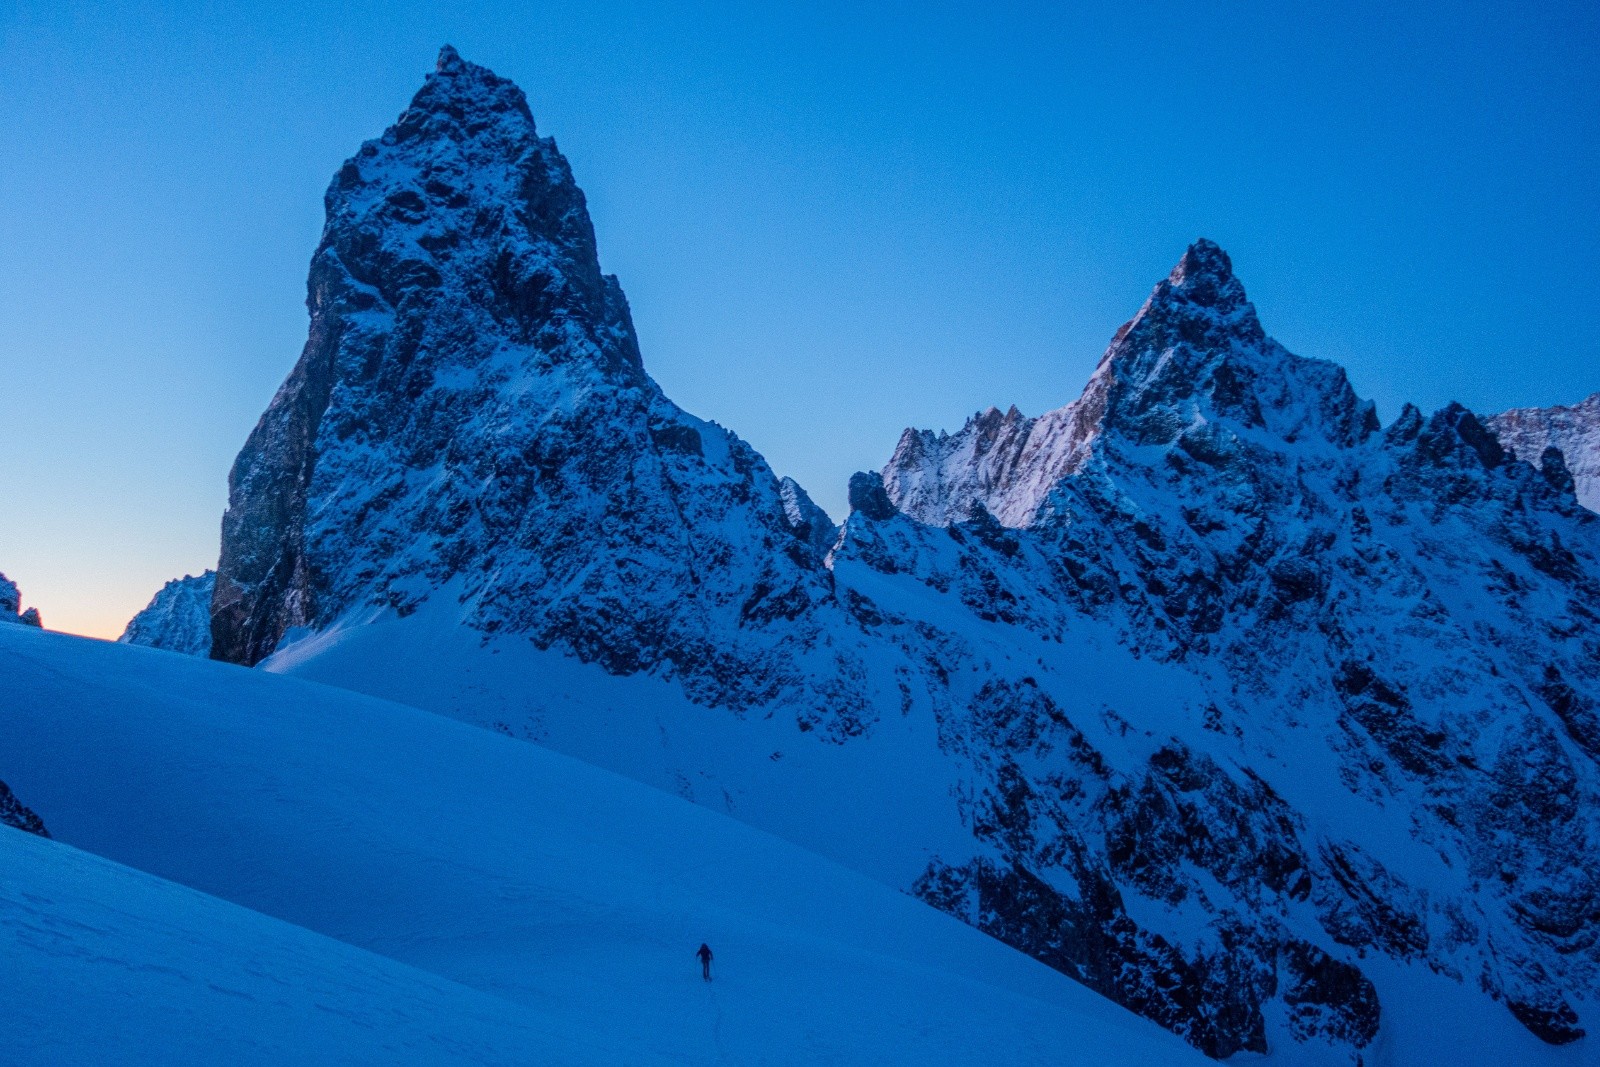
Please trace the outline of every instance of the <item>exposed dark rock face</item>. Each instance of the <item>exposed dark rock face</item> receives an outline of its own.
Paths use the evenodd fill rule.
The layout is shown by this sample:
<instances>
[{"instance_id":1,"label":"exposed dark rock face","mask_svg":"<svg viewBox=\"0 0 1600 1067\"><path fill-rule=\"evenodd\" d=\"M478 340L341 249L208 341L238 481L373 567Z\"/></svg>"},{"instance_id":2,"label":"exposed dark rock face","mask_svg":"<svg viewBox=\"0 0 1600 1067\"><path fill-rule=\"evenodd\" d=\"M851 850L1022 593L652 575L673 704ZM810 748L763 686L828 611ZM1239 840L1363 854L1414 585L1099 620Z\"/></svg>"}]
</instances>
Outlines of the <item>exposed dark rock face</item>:
<instances>
[{"instance_id":1,"label":"exposed dark rock face","mask_svg":"<svg viewBox=\"0 0 1600 1067\"><path fill-rule=\"evenodd\" d=\"M791 829L833 779L795 779L781 751L735 767L758 723L783 722L818 765L856 744L930 777L914 892L1168 1027L1214 1056L1312 1047L1359 1063L1383 1024L1378 956L1482 992L1548 1042L1575 1040L1600 983L1600 824L1600 520L1578 505L1571 457L1504 444L1496 426L1455 405L1429 416L1408 407L1385 429L1336 365L1293 355L1269 339L1222 249L1200 240L1115 337L1080 400L1036 418L990 409L953 435L907 430L883 473L856 475L841 527L730 432L676 409L646 375L620 286L600 271L582 194L515 87L449 51L399 122L345 165L328 192L328 224L311 270L309 344L235 464L212 617L213 657L253 664L308 631L372 620L475 630L487 657L516 641L659 682L729 714L695 719L728 767L672 767L672 772L740 778ZM868 807L828 833L870 840L899 826ZM482 693L485 717L522 695ZM614 769L651 778L619 754Z\"/></svg>"},{"instance_id":2,"label":"exposed dark rock face","mask_svg":"<svg viewBox=\"0 0 1600 1067\"><path fill-rule=\"evenodd\" d=\"M1379 1025L1379 1004L1372 986L1357 969L1304 942L1293 942L1286 947L1279 961L1284 1000L1289 1009L1291 1032L1296 1039L1306 1041L1318 1038L1363 1049L1377 1036Z\"/></svg>"},{"instance_id":3,"label":"exposed dark rock face","mask_svg":"<svg viewBox=\"0 0 1600 1067\"><path fill-rule=\"evenodd\" d=\"M149 646L190 655L209 656L211 645L211 609L215 586L215 572L207 570L198 576L188 576L168 582L142 611L131 620L120 638L120 642Z\"/></svg>"},{"instance_id":4,"label":"exposed dark rock face","mask_svg":"<svg viewBox=\"0 0 1600 1067\"><path fill-rule=\"evenodd\" d=\"M958 869L934 865L913 888L924 899L1069 975L1138 1013L1180 1034L1205 1053L1219 1059L1241 1051L1265 1053L1268 1049L1259 1003L1274 988L1271 970L1250 968L1241 973L1235 966L1243 956L1220 956L1191 960L1165 940L1142 931L1124 912L1116 888L1108 877L1080 867L1081 879L1067 893L1052 887L1023 866L1004 867L978 859Z\"/></svg>"},{"instance_id":5,"label":"exposed dark rock face","mask_svg":"<svg viewBox=\"0 0 1600 1067\"><path fill-rule=\"evenodd\" d=\"M1262 1007L1271 997L1283 995L1301 1041L1313 1036L1363 1047L1376 1033L1379 1015L1376 991L1357 967L1336 960L1291 934L1288 913L1330 875L1320 857L1308 857L1299 842L1304 829L1286 804L1258 779L1235 780L1212 760L1173 741L1155 751L1134 778L1121 774L1036 684L1026 679L1019 685L992 683L980 690L968 716L950 722L945 745L972 760L992 785L971 799L967 819L989 855L956 867L936 860L915 887L917 894L1186 1037L1212 1057L1269 1050ZM1129 892L1177 909L1199 907L1215 914L1216 943L1196 953L1136 923L1123 904ZM1207 883L1229 890L1229 898L1211 899Z\"/></svg>"},{"instance_id":6,"label":"exposed dark rock face","mask_svg":"<svg viewBox=\"0 0 1600 1067\"><path fill-rule=\"evenodd\" d=\"M39 816L20 802L4 782L0 780L0 823L30 833L44 837L50 836Z\"/></svg>"},{"instance_id":7,"label":"exposed dark rock face","mask_svg":"<svg viewBox=\"0 0 1600 1067\"><path fill-rule=\"evenodd\" d=\"M859 472L852 476L849 487L849 501L852 511L870 520L881 521L891 518L897 513L885 490L882 476L873 472Z\"/></svg>"}]
</instances>

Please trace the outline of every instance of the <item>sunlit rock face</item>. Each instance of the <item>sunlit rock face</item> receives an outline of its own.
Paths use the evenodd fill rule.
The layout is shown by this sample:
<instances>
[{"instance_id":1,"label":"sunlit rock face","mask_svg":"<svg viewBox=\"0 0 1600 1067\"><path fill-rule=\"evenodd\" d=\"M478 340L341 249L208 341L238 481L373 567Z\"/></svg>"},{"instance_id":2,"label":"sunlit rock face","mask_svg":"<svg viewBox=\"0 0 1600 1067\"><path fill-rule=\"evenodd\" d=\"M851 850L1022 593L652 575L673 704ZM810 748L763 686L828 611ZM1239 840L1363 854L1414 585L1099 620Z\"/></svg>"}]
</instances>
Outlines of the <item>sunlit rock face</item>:
<instances>
[{"instance_id":1,"label":"sunlit rock face","mask_svg":"<svg viewBox=\"0 0 1600 1067\"><path fill-rule=\"evenodd\" d=\"M1577 499L1591 511L1600 511L1600 392L1575 405L1516 409L1483 420L1505 449L1519 459L1539 466L1550 449L1558 451L1572 476Z\"/></svg>"},{"instance_id":2,"label":"sunlit rock face","mask_svg":"<svg viewBox=\"0 0 1600 1067\"><path fill-rule=\"evenodd\" d=\"M1529 462L1488 422L1455 405L1428 416L1408 408L1385 428L1336 365L1293 355L1269 338L1223 250L1199 240L1114 339L1079 400L1038 417L990 409L953 434L907 430L884 470L855 475L841 527L730 432L675 407L647 375L619 284L601 272L581 191L513 85L447 51L408 111L336 176L310 282L311 331L305 352L235 462L211 618L212 656L363 687L548 744L734 813L901 886L1180 1034L1213 1056L1270 1051L1291 1062L1359 1061L1394 1021L1385 1005L1418 1003L1442 982L1553 1044L1578 1039L1597 984L1600 532L1559 452ZM630 712L544 691L575 660L630 681L631 733L594 744L589 718ZM349 635L368 634L358 662L335 657ZM539 669L513 676L490 668L528 655Z\"/></svg>"}]
</instances>

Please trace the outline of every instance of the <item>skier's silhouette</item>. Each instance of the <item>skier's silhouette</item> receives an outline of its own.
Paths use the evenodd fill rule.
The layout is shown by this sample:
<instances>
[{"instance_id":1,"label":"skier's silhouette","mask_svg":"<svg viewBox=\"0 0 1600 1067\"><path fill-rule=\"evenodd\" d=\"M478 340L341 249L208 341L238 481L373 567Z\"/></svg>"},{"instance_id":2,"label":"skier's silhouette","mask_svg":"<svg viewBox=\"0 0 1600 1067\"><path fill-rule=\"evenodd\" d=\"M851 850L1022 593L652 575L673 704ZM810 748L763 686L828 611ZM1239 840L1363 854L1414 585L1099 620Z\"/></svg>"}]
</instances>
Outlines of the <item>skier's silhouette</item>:
<instances>
[{"instance_id":1,"label":"skier's silhouette","mask_svg":"<svg viewBox=\"0 0 1600 1067\"><path fill-rule=\"evenodd\" d=\"M702 964L703 980L708 982L712 980L711 971L711 964L713 957L712 952L706 944L702 943L696 953Z\"/></svg>"}]
</instances>

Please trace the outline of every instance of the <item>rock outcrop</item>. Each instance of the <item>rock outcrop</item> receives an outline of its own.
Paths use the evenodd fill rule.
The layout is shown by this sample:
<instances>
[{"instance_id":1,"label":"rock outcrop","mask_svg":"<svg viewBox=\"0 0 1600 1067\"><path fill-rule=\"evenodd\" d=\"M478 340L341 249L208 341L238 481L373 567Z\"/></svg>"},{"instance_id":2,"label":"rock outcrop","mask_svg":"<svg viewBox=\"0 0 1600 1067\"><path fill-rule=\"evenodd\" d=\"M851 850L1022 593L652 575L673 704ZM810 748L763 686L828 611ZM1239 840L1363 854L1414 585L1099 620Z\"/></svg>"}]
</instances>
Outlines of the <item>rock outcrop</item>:
<instances>
[{"instance_id":1,"label":"rock outcrop","mask_svg":"<svg viewBox=\"0 0 1600 1067\"><path fill-rule=\"evenodd\" d=\"M0 573L0 623L11 622L42 628L42 620L38 609L33 607L22 609L19 587Z\"/></svg>"},{"instance_id":2,"label":"rock outcrop","mask_svg":"<svg viewBox=\"0 0 1600 1067\"><path fill-rule=\"evenodd\" d=\"M208 570L197 576L189 575L168 582L129 623L118 641L158 648L190 655L209 656L211 645L211 610L215 584L215 572Z\"/></svg>"},{"instance_id":3,"label":"rock outcrop","mask_svg":"<svg viewBox=\"0 0 1600 1067\"><path fill-rule=\"evenodd\" d=\"M50 836L39 816L19 801L11 790L4 782L0 780L0 823L30 833L44 837Z\"/></svg>"}]
</instances>

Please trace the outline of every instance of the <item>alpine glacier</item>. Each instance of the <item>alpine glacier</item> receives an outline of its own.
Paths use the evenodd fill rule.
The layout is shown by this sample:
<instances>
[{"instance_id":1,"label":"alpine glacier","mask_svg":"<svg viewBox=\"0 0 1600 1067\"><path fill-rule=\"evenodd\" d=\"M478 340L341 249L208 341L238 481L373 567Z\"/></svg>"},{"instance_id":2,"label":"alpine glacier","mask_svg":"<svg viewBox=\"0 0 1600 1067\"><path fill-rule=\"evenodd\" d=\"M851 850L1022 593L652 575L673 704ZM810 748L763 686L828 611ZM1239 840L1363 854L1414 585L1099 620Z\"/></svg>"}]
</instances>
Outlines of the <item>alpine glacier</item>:
<instances>
[{"instance_id":1,"label":"alpine glacier","mask_svg":"<svg viewBox=\"0 0 1600 1067\"><path fill-rule=\"evenodd\" d=\"M1580 505L1562 448L1452 405L1429 416L1408 406L1386 427L1334 364L1295 356L1269 338L1223 250L1198 240L1118 332L1079 400L1035 418L990 409L953 434L906 430L884 470L855 476L841 527L729 431L679 410L646 374L620 285L601 271L583 198L553 141L539 136L520 90L448 49L407 111L341 168L327 194L327 226L311 267L307 348L234 464L212 611L212 656L387 696L548 746L720 809L916 895L1166 1027L1212 1057L1261 1052L1282 1063L1466 1062L1490 1048L1531 1063L1584 1054L1600 987L1600 641L1600 519Z\"/></svg>"}]
</instances>

